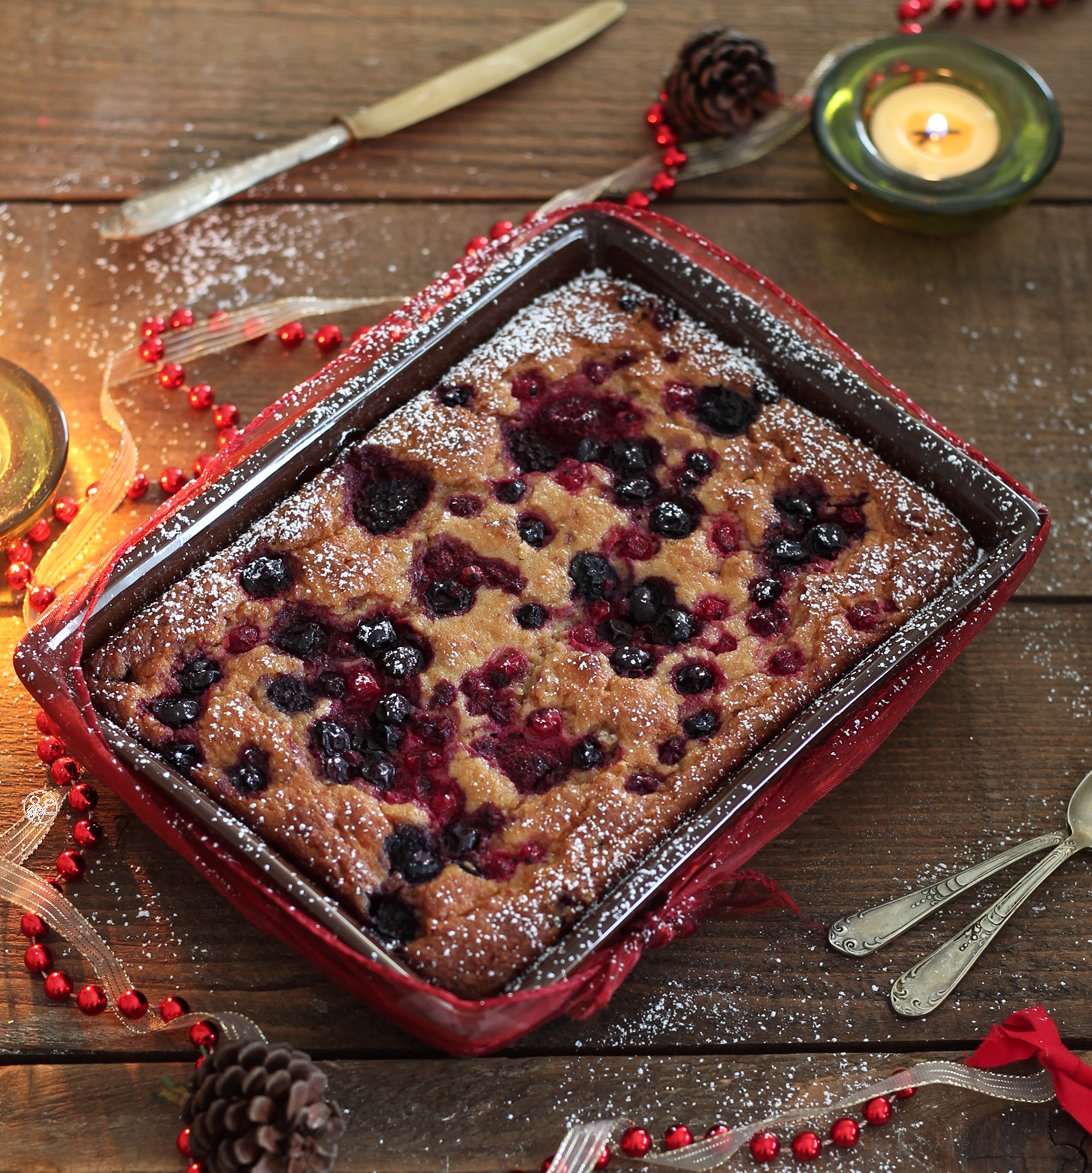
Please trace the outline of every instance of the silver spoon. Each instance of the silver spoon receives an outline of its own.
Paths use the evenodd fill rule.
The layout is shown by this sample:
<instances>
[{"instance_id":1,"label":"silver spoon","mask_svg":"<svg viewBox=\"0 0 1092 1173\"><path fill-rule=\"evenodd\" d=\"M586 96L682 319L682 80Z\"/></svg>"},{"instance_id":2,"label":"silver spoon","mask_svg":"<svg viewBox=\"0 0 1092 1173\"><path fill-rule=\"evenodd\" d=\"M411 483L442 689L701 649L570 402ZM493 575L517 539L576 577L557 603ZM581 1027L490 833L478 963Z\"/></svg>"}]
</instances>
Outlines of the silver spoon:
<instances>
[{"instance_id":1,"label":"silver spoon","mask_svg":"<svg viewBox=\"0 0 1092 1173\"><path fill-rule=\"evenodd\" d=\"M935 1010L951 993L1002 928L1030 894L1067 859L1081 849L1092 847L1092 772L1088 772L1074 792L1067 808L1067 825L1070 835L1029 871L974 922L898 978L892 987L891 1003L896 1012L905 1016L923 1016Z\"/></svg>"}]
</instances>

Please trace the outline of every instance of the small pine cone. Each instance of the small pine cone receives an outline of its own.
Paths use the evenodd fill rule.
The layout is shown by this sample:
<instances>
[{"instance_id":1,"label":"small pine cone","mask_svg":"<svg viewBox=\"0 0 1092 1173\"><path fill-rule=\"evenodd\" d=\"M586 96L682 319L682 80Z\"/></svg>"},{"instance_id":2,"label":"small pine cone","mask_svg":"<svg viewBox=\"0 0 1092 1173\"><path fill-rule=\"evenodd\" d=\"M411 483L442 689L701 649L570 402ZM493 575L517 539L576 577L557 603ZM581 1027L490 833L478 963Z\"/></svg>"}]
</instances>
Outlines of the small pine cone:
<instances>
[{"instance_id":1,"label":"small pine cone","mask_svg":"<svg viewBox=\"0 0 1092 1173\"><path fill-rule=\"evenodd\" d=\"M219 1045L195 1073L182 1110L183 1122L190 1126L190 1149L195 1160L202 1162L209 1173L331 1173L345 1125L339 1106L326 1100L327 1078L306 1054L285 1045L271 1047L259 1041Z\"/></svg>"},{"instance_id":2,"label":"small pine cone","mask_svg":"<svg viewBox=\"0 0 1092 1173\"><path fill-rule=\"evenodd\" d=\"M683 138L735 137L747 132L753 121L779 105L775 68L762 41L722 28L696 34L683 44L666 84L665 113L672 128Z\"/></svg>"}]
</instances>

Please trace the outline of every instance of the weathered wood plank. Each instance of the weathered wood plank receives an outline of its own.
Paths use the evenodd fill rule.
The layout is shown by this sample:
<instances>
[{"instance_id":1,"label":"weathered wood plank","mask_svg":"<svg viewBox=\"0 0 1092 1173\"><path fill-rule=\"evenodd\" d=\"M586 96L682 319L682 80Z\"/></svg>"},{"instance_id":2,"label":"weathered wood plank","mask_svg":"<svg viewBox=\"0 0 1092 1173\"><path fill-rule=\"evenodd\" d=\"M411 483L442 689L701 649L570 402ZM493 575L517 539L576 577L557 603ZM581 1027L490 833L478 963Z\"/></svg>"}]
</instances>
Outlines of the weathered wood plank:
<instances>
[{"instance_id":1,"label":"weathered wood plank","mask_svg":"<svg viewBox=\"0 0 1092 1173\"><path fill-rule=\"evenodd\" d=\"M752 861L794 895L806 915L826 925L839 915L888 899L1017 841L1062 825L1068 794L1085 769L1092 700L1086 669L1092 658L1092 606L1011 604L941 679L866 766ZM1039 1001L1052 1011L1067 1037L1092 1041L1092 942L1085 923L1090 889L1087 865L1078 859L1053 878L998 940L952 999L926 1020L897 1020L886 1001L894 977L962 925L1002 890L1000 882L957 902L874 958L853 960L829 951L822 933L783 912L747 920L710 919L696 935L649 954L603 1013L586 1023L559 1022L536 1033L517 1049L524 1052L751 1051L854 1045L904 1049L933 1044L963 1045L1012 1009ZM109 795L99 809L110 846L100 851L86 880L70 889L78 905L98 925L151 999L178 989L198 1008L242 1010L271 1034L330 1054L366 1056L421 1052L422 1048L336 989L302 961L249 926ZM0 1050L44 1057L52 1051L121 1053L169 1047L162 1039L132 1039L113 1019L85 1020L71 1008L48 1005L38 982L23 971L16 911L4 909L0 981ZM7 826L34 776L33 735L14 713L4 735L14 746L0 791L0 815ZM60 826L33 859L35 870L45 873L65 840ZM58 959L79 980L89 980L85 964L58 947Z\"/></svg>"},{"instance_id":2,"label":"weathered wood plank","mask_svg":"<svg viewBox=\"0 0 1092 1173\"><path fill-rule=\"evenodd\" d=\"M838 205L791 206L677 204L682 220L754 265L809 307L917 401L1034 489L1054 512L1054 535L1025 589L1036 594L1079 595L1088 591L1092 534L1092 343L1084 325L1092 316L1092 213L1085 207L1030 207L974 235L941 241L894 233ZM143 241L104 245L93 232L94 209L14 204L0 212L0 258L0 347L56 389L71 417L74 435L71 469L79 491L103 473L112 449L112 435L98 422L97 391L106 355L129 343L142 316L188 303L203 311L294 293L407 295L457 258L466 239L500 216L516 219L527 205L237 207L207 214L191 225ZM188 465L215 437L210 415L192 412L150 381L120 396L154 482L164 463ZM202 364L191 373L216 383L218 394L239 403L246 418L319 366L321 357L310 342L291 354L269 339L254 348ZM124 505L111 536L117 537L159 497L154 489L142 505ZM339 319L348 332L377 314L363 311Z\"/></svg>"},{"instance_id":3,"label":"weathered wood plank","mask_svg":"<svg viewBox=\"0 0 1092 1173\"><path fill-rule=\"evenodd\" d=\"M678 1120L698 1131L717 1121L745 1124L798 1094L820 1096L828 1089L846 1090L928 1058L961 1059L955 1051L925 1054L784 1055L772 1057L604 1058L563 1057L514 1060L325 1063L333 1097L350 1109L337 1165L339 1173L493 1173L516 1166L536 1170L574 1121L629 1115L658 1135ZM0 1169L32 1173L117 1173L174 1173L180 1167L174 1141L181 1125L175 1107L156 1099L162 1074L181 1081L188 1073L183 1064L135 1064L11 1066L0 1071ZM856 1149L837 1153L837 1168L845 1173L887 1173L894 1170L972 1170L976 1173L1066 1173L1079 1169L1088 1148L1088 1135L1055 1104L1019 1107L947 1087L927 1087L898 1107L889 1126L866 1129ZM818 1115L816 1129L829 1128L830 1116ZM611 1167L632 1166L615 1158Z\"/></svg>"},{"instance_id":4,"label":"weathered wood plank","mask_svg":"<svg viewBox=\"0 0 1092 1173\"><path fill-rule=\"evenodd\" d=\"M572 11L572 0L541 0L504 7L482 0L418 0L410 6L367 0L348 7L328 0L234 0L227 4L198 0L165 7L146 0L81 5L75 12L60 0L10 0L0 10L0 198L120 199L218 163L231 162L318 129L338 111L370 103ZM501 91L389 138L297 169L262 189L264 197L315 199L520 199L537 201L628 161L648 147L642 114L677 46L693 31L729 17L703 0L631 0L629 13L598 40ZM1092 13L1085 4L1069 3L1015 17L1001 10L985 21L965 13L947 27L991 41L1031 62L1056 91L1067 125L1064 156L1040 195L1047 199L1086 199L1092 187L1092 94L1086 60ZM788 6L742 0L731 9L731 24L765 38L779 67L782 87L790 93L828 46L896 32L893 5L819 0ZM826 176L807 135L768 159L734 174L688 185L694 194L724 199L840 198L840 190Z\"/></svg>"}]
</instances>

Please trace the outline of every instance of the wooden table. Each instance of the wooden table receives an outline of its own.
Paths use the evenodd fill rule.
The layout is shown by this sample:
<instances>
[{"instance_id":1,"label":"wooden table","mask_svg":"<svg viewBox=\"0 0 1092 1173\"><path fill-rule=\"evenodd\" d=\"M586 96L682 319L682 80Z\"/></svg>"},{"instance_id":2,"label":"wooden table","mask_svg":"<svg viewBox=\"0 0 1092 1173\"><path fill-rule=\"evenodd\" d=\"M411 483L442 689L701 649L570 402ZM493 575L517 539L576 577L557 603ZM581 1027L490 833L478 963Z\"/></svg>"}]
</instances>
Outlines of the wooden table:
<instances>
[{"instance_id":1,"label":"wooden table","mask_svg":"<svg viewBox=\"0 0 1092 1173\"><path fill-rule=\"evenodd\" d=\"M418 0L408 3L253 0L60 4L59 0L6 0L0 14L0 350L56 391L74 428L66 490L79 496L107 467L113 437L97 418L97 392L105 355L130 343L141 317L190 303L201 313L290 293L409 293L453 261L469 237L645 150L644 105L673 49L689 32L721 19L765 37L790 90L831 43L894 31L893 2L814 0L785 4L631 0L629 15L595 42L510 87L392 138L300 168L225 209L146 241L105 245L92 229L109 202L320 127L334 111L376 99L570 11L571 0ZM1070 789L1092 762L1092 561L1092 87L1092 6L1064 0L1055 7L955 23L1028 59L1056 90L1067 125L1063 158L1032 204L977 234L942 240L899 235L857 215L824 172L808 134L749 169L685 185L670 213L744 258L806 304L919 402L1033 488L1054 512L1052 540L1025 586L865 767L753 860L820 922L901 892L1016 840L1060 826ZM174 990L204 1010L240 1010L323 1061L350 1120L338 1169L479 1173L538 1166L571 1120L626 1111L659 1132L677 1119L699 1126L762 1115L789 1084L890 1070L931 1053L957 1056L1011 1010L1041 1001L1074 1047L1092 1048L1090 874L1076 861L1044 886L949 1002L927 1020L897 1020L886 1001L891 980L1001 890L996 884L948 909L877 957L857 962L831 952L821 932L786 914L709 922L694 936L648 954L608 1008L589 1023L555 1022L498 1058L448 1060L389 1025L247 923L108 794L99 809L109 840L73 893L153 1001ZM163 1076L186 1078L193 1052L170 1036L133 1037L111 1016L92 1020L49 1002L23 967L17 908L1 912L0 1170L178 1171L176 1110L155 1097ZM821 1158L830 1169L1074 1170L1086 1166L1092 1141L1057 1108L1018 1109L947 1090L927 1089L852 1153ZM41 778L31 704L7 663L22 626L9 595L0 611L0 822L7 827ZM210 447L213 425L149 384L121 395L149 477ZM202 365L200 371L246 418L319 365L313 343L290 353L270 342ZM145 516L159 494L118 510L114 538ZM31 864L46 875L68 832L58 826ZM57 941L59 960L81 985L91 977L83 961ZM372 318L357 313L340 320L349 330Z\"/></svg>"}]
</instances>

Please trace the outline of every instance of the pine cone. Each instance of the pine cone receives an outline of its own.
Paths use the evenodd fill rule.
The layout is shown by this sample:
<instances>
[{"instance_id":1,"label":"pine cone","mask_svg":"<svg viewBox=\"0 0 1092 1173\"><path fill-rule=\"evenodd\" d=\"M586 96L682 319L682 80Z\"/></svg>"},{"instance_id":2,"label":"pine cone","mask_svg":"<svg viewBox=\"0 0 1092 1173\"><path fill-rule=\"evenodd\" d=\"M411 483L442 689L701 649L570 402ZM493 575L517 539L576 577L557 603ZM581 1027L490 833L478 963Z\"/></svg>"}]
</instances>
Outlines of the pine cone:
<instances>
[{"instance_id":1,"label":"pine cone","mask_svg":"<svg viewBox=\"0 0 1092 1173\"><path fill-rule=\"evenodd\" d=\"M754 120L779 105L775 68L762 41L725 29L715 29L696 34L684 43L666 84L665 113L672 128L683 138L735 137L747 131Z\"/></svg>"},{"instance_id":2,"label":"pine cone","mask_svg":"<svg viewBox=\"0 0 1092 1173\"><path fill-rule=\"evenodd\" d=\"M203 1162L209 1173L331 1173L345 1125L339 1106L324 1099L327 1077L304 1053L284 1044L273 1047L253 1041L220 1045L196 1071L182 1109L183 1122L190 1126L190 1148L194 1159Z\"/></svg>"}]
</instances>

